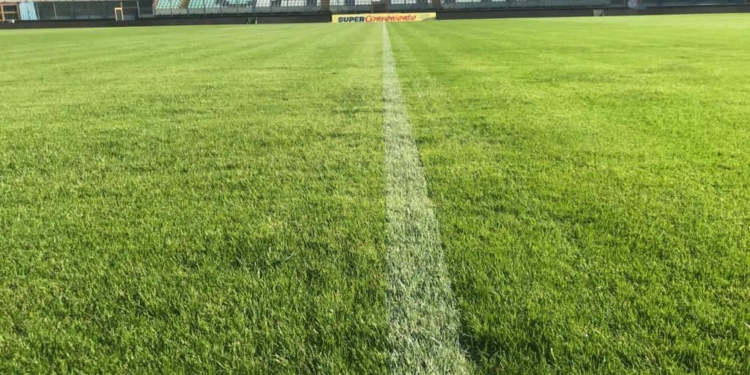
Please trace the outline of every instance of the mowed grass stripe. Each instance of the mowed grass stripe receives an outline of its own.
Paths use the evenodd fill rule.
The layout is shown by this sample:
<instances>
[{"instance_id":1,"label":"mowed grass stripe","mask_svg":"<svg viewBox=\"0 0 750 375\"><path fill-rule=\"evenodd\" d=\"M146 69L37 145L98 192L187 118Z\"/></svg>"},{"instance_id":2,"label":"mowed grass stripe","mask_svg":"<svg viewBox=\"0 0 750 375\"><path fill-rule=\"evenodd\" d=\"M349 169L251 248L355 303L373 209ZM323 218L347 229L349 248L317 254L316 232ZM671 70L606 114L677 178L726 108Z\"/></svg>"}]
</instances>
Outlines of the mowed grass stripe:
<instances>
[{"instance_id":1,"label":"mowed grass stripe","mask_svg":"<svg viewBox=\"0 0 750 375\"><path fill-rule=\"evenodd\" d=\"M67 30L0 37L1 50L21 60L15 65L0 59L0 67L15 71L0 91L0 108L5 115L0 128L0 292L0 373L159 373L324 374L385 374L388 359L385 264L381 65L381 31L378 26L333 29L328 25L261 26L257 27L186 27L182 28ZM22 51L32 44L48 47L49 54L24 60ZM91 48L68 51L56 45L67 41Z\"/></svg>"},{"instance_id":2,"label":"mowed grass stripe","mask_svg":"<svg viewBox=\"0 0 750 375\"><path fill-rule=\"evenodd\" d=\"M389 319L389 342L391 346L389 367L392 374L457 374L468 373L465 360L458 346L458 324L457 313L453 304L448 276L444 265L438 224L430 202L417 148L411 133L388 35L387 27L383 24L383 83L386 184L386 233L388 279L387 304Z\"/></svg>"},{"instance_id":3,"label":"mowed grass stripe","mask_svg":"<svg viewBox=\"0 0 750 375\"><path fill-rule=\"evenodd\" d=\"M464 21L390 26L390 36L410 120L441 227L444 255L461 320L461 348L469 353L475 373L516 373L615 374L638 373L747 373L750 368L748 319L750 315L748 209L748 127L741 125L748 116L747 50L736 47L748 39L746 16L694 16Z\"/></svg>"}]
</instances>

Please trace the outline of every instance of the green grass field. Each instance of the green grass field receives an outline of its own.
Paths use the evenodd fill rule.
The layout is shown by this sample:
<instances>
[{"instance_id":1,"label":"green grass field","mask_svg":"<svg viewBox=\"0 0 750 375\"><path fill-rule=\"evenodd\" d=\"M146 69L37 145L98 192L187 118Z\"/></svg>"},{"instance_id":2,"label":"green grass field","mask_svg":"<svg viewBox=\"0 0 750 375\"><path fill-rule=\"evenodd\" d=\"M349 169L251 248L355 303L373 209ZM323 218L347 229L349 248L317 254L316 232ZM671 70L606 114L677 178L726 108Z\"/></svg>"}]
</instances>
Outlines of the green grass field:
<instances>
[{"instance_id":1,"label":"green grass field","mask_svg":"<svg viewBox=\"0 0 750 375\"><path fill-rule=\"evenodd\" d=\"M0 373L132 373L383 374L390 372L386 222L382 25L326 25L238 26L0 31L0 316ZM442 237L442 249L460 322L459 343L473 373L599 374L646 373L750 374L750 17L743 15L691 16L458 21L387 25L403 96Z\"/></svg>"}]
</instances>

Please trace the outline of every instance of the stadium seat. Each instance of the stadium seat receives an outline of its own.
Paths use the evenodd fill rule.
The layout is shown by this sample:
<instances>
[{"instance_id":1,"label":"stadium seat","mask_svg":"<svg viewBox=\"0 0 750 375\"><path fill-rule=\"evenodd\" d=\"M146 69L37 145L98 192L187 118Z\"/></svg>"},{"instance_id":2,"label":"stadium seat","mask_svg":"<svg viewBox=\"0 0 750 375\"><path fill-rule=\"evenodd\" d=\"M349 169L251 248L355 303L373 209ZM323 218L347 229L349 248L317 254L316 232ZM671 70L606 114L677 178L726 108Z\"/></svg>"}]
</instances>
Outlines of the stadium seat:
<instances>
[{"instance_id":1,"label":"stadium seat","mask_svg":"<svg viewBox=\"0 0 750 375\"><path fill-rule=\"evenodd\" d=\"M156 9L179 9L180 7L180 0L159 0L157 4Z\"/></svg>"},{"instance_id":2,"label":"stadium seat","mask_svg":"<svg viewBox=\"0 0 750 375\"><path fill-rule=\"evenodd\" d=\"M199 9L214 8L218 8L220 7L217 1L215 0L191 0L189 4L188 9Z\"/></svg>"},{"instance_id":3,"label":"stadium seat","mask_svg":"<svg viewBox=\"0 0 750 375\"><path fill-rule=\"evenodd\" d=\"M256 0L255 10L258 12L267 12L270 10L271 4L271 0Z\"/></svg>"}]
</instances>

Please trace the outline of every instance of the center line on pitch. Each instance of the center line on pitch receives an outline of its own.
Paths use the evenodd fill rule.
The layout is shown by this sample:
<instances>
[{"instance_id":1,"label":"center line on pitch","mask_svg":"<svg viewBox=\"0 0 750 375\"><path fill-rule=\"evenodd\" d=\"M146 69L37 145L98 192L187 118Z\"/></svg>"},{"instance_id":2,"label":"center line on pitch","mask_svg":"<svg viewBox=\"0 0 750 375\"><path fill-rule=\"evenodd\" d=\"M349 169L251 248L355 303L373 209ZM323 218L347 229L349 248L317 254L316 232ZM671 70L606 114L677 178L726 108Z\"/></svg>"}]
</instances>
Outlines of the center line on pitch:
<instances>
[{"instance_id":1,"label":"center line on pitch","mask_svg":"<svg viewBox=\"0 0 750 375\"><path fill-rule=\"evenodd\" d=\"M386 189L386 234L388 283L387 294L387 303L389 326L389 369L392 374L468 374L467 362L459 347L458 340L459 321L452 297L447 269L444 263L438 222L432 208L418 151L407 115L386 25L383 23L383 78L384 123Z\"/></svg>"}]
</instances>

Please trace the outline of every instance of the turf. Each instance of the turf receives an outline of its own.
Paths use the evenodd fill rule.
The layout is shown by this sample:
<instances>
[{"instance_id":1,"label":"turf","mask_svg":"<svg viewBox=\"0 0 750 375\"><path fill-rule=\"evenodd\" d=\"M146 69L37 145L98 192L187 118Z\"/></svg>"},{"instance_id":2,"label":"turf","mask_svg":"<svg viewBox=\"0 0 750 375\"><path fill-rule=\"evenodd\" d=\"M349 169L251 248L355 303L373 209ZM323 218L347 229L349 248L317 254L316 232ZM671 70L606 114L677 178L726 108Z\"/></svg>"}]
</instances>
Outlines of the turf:
<instances>
[{"instance_id":1,"label":"turf","mask_svg":"<svg viewBox=\"0 0 750 375\"><path fill-rule=\"evenodd\" d=\"M384 216L380 28L347 28L333 34L328 25L313 26L174 28L30 31L0 34L2 78L0 148L0 373L94 372L109 373L368 373L385 371L387 333L384 270Z\"/></svg>"},{"instance_id":2,"label":"turf","mask_svg":"<svg viewBox=\"0 0 750 375\"><path fill-rule=\"evenodd\" d=\"M724 15L704 16L471 21L390 25L391 39L431 195L436 206L463 327L463 345L481 373L750 373L750 150L750 83L747 62L750 58L750 17Z\"/></svg>"},{"instance_id":3,"label":"turf","mask_svg":"<svg viewBox=\"0 0 750 375\"><path fill-rule=\"evenodd\" d=\"M386 229L381 25L290 25L6 31L0 33L0 339L0 373L387 373L388 356ZM388 26L397 70L442 237L445 260L461 320L460 343L475 373L750 373L750 132L749 17L742 15L643 17L431 22Z\"/></svg>"}]
</instances>

